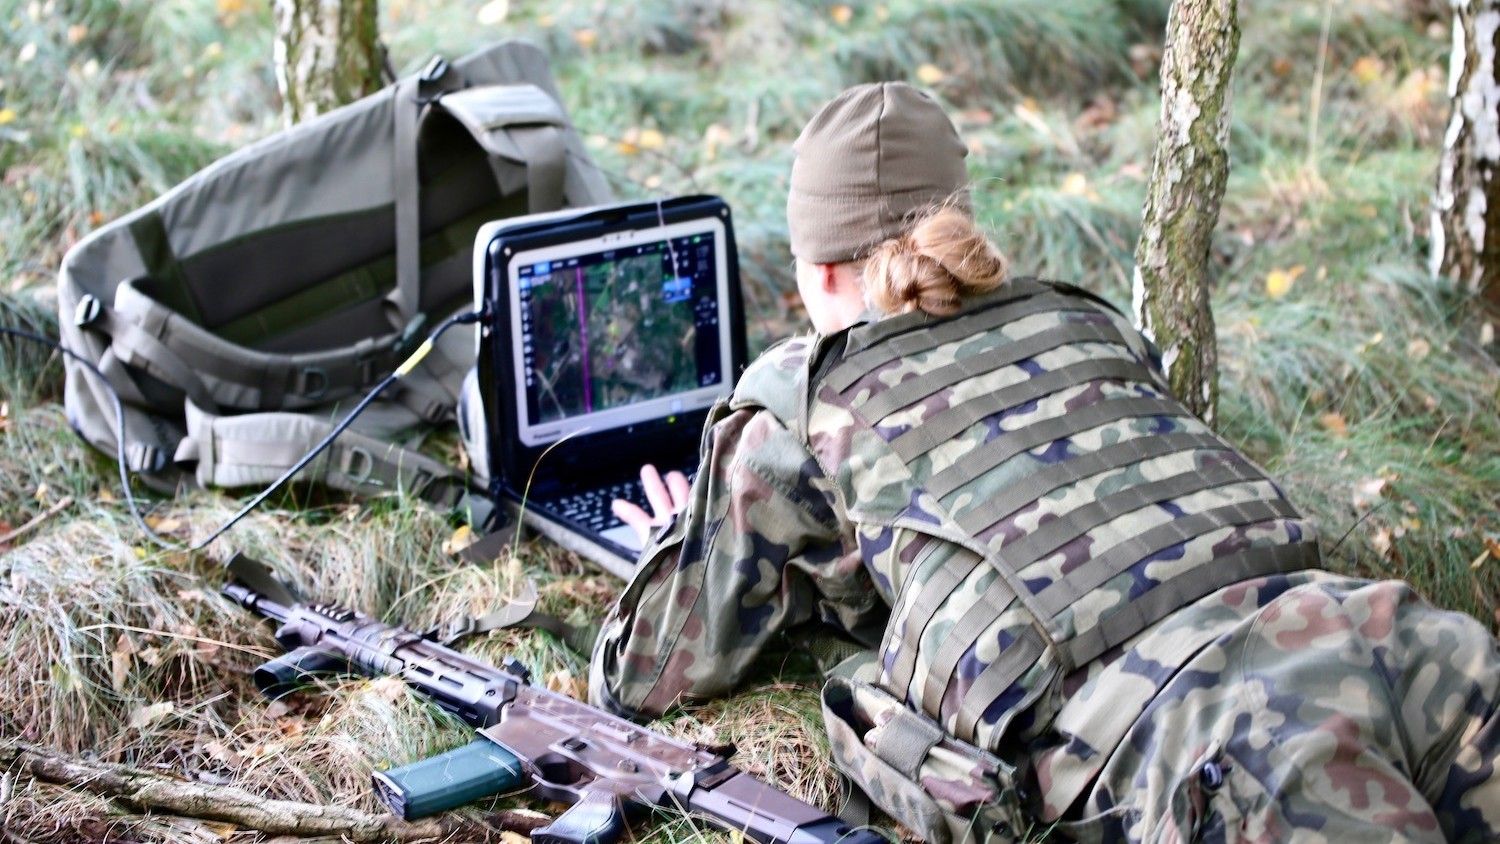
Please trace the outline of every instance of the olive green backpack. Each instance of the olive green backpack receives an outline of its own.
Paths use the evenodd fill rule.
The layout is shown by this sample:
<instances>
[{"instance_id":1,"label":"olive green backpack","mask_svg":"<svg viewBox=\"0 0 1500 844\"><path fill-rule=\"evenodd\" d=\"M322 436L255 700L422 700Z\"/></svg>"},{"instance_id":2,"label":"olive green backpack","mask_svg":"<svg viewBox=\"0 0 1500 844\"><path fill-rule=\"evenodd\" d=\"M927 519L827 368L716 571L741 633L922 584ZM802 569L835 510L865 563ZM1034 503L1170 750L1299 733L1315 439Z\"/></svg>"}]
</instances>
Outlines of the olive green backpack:
<instances>
[{"instance_id":1,"label":"olive green backpack","mask_svg":"<svg viewBox=\"0 0 1500 844\"><path fill-rule=\"evenodd\" d=\"M492 45L451 63L436 59L424 70L366 98L260 141L217 161L147 205L96 230L66 253L59 276L61 336L66 345L97 365L124 401L126 458L130 469L158 488L261 485L274 480L326 434L344 411L392 370L440 319L472 306L471 257L475 233L486 220L607 202L611 194L567 118L543 53L525 42ZM400 490L449 507L466 497L464 478L453 469L413 450L422 435L452 418L464 373L473 366L473 335L451 331L414 372L403 378L298 477L364 495ZM66 365L65 405L71 426L92 445L114 454L117 422L104 385L71 360Z\"/></svg>"}]
</instances>

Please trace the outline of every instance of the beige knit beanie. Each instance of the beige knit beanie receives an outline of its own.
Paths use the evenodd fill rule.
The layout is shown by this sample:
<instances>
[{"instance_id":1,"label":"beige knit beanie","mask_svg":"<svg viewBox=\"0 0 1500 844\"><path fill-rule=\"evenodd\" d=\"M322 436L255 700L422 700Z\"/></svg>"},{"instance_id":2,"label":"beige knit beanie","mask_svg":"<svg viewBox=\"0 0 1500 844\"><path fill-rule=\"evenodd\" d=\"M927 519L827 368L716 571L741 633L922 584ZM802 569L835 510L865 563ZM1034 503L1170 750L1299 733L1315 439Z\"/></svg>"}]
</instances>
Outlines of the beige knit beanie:
<instances>
[{"instance_id":1,"label":"beige knit beanie","mask_svg":"<svg viewBox=\"0 0 1500 844\"><path fill-rule=\"evenodd\" d=\"M931 97L903 82L882 82L851 87L821 108L796 140L787 207L792 253L798 258L811 263L838 263L859 259L880 242L900 234L910 213L950 199L967 210L965 157L968 151L945 112Z\"/></svg>"}]
</instances>

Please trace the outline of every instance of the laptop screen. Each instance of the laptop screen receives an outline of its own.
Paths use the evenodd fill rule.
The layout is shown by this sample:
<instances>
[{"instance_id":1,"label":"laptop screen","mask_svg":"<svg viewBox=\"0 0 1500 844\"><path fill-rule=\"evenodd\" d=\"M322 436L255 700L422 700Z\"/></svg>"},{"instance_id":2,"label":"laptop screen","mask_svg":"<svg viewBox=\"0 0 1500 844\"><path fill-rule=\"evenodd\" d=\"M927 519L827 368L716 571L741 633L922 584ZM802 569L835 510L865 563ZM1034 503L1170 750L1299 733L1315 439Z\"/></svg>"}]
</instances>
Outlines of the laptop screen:
<instances>
[{"instance_id":1,"label":"laptop screen","mask_svg":"<svg viewBox=\"0 0 1500 844\"><path fill-rule=\"evenodd\" d=\"M575 433L597 432L700 409L729 393L732 380L724 226L716 219L703 219L522 252L509 261L513 354L520 441L533 448Z\"/></svg>"}]
</instances>

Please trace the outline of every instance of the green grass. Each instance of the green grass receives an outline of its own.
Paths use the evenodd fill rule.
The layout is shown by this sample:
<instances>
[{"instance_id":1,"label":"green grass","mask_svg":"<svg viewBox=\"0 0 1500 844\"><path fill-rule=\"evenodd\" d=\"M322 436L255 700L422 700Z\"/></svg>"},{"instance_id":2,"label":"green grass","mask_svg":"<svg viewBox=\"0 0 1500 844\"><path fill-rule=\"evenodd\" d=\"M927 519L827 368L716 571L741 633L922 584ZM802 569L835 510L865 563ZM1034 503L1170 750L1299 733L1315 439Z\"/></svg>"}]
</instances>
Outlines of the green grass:
<instances>
[{"instance_id":1,"label":"green grass","mask_svg":"<svg viewBox=\"0 0 1500 844\"><path fill-rule=\"evenodd\" d=\"M1433 600L1496 624L1500 559L1470 565L1500 528L1500 376L1466 296L1425 276L1426 210L1445 113L1446 30L1406 0L1333 5L1325 40L1323 2L1242 3L1245 28L1233 106L1233 168L1212 256L1222 365L1221 428L1267 466L1320 522L1332 567L1367 575L1408 578ZM756 348L804 324L793 290L783 212L790 143L817 105L848 82L926 73L970 144L977 207L1019 272L1075 280L1124 305L1157 115L1153 58L1167 5L1161 0L893 0L877 4L649 0L636 4L514 0L503 24L476 25L481 2L386 1L384 28L395 66L412 71L436 51L453 56L501 36L527 36L546 47L573 118L617 191L626 197L704 190L732 203ZM60 408L60 365L46 351L0 339L0 520L9 530L73 500L0 553L0 732L294 799L376 808L365 782L371 767L407 762L466 740L453 721L391 683L344 682L273 708L251 694L246 672L276 648L267 628L216 595L213 563L146 547L119 502L111 463L76 440ZM0 323L54 333L53 276L64 249L98 225L141 204L219 155L279 127L267 4L186 0L0 1ZM581 622L599 618L619 585L539 541L490 566L466 566L438 550L453 526L410 500L359 502L294 488L234 531L234 544L273 563L309 592L417 626L490 608L523 571L539 580L544 604ZM739 742L744 763L809 798L828 803L833 787L810 673L788 667L742 695L673 716L661 726L687 737ZM180 842L204 840L205 829L29 781L0 789L0 808L13 833L34 841L113 837ZM468 645L486 659L513 652L560 688L578 683L587 666L548 636L507 632ZM236 497L198 491L168 498L138 490L158 527L182 539L203 535L239 505ZM650 840L720 838L670 818ZM1266 275L1303 268L1286 296L1267 295ZM663 134L659 150L633 145L647 129Z\"/></svg>"}]
</instances>

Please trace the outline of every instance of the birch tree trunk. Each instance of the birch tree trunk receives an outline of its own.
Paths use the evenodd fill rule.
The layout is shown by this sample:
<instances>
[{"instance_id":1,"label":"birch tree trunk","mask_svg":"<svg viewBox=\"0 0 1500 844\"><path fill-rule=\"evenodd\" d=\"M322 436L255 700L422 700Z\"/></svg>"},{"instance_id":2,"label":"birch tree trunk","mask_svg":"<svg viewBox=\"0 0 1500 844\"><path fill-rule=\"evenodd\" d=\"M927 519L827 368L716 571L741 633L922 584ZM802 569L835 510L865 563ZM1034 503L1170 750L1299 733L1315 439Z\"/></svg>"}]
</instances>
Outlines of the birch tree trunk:
<instances>
[{"instance_id":1,"label":"birch tree trunk","mask_svg":"<svg viewBox=\"0 0 1500 844\"><path fill-rule=\"evenodd\" d=\"M1177 397L1202 418L1212 423L1218 393L1216 337L1210 303L1208 256L1228 173L1229 88L1240 35L1236 0L1176 0L1170 9L1162 65L1162 102L1158 135L1136 254L1132 298L1136 326L1160 348L1168 379Z\"/></svg>"},{"instance_id":2,"label":"birch tree trunk","mask_svg":"<svg viewBox=\"0 0 1500 844\"><path fill-rule=\"evenodd\" d=\"M1448 90L1452 103L1451 117L1443 141L1431 221L1430 267L1434 275L1443 274L1458 280L1500 310L1500 184L1495 177L1500 164L1500 64L1496 63L1497 33L1500 29L1500 0L1451 0L1453 15L1453 38Z\"/></svg>"},{"instance_id":3,"label":"birch tree trunk","mask_svg":"<svg viewBox=\"0 0 1500 844\"><path fill-rule=\"evenodd\" d=\"M276 31L274 54L276 72L283 103L283 116L288 126L352 101L382 87L382 59L378 38L378 0L273 0Z\"/></svg>"}]
</instances>

